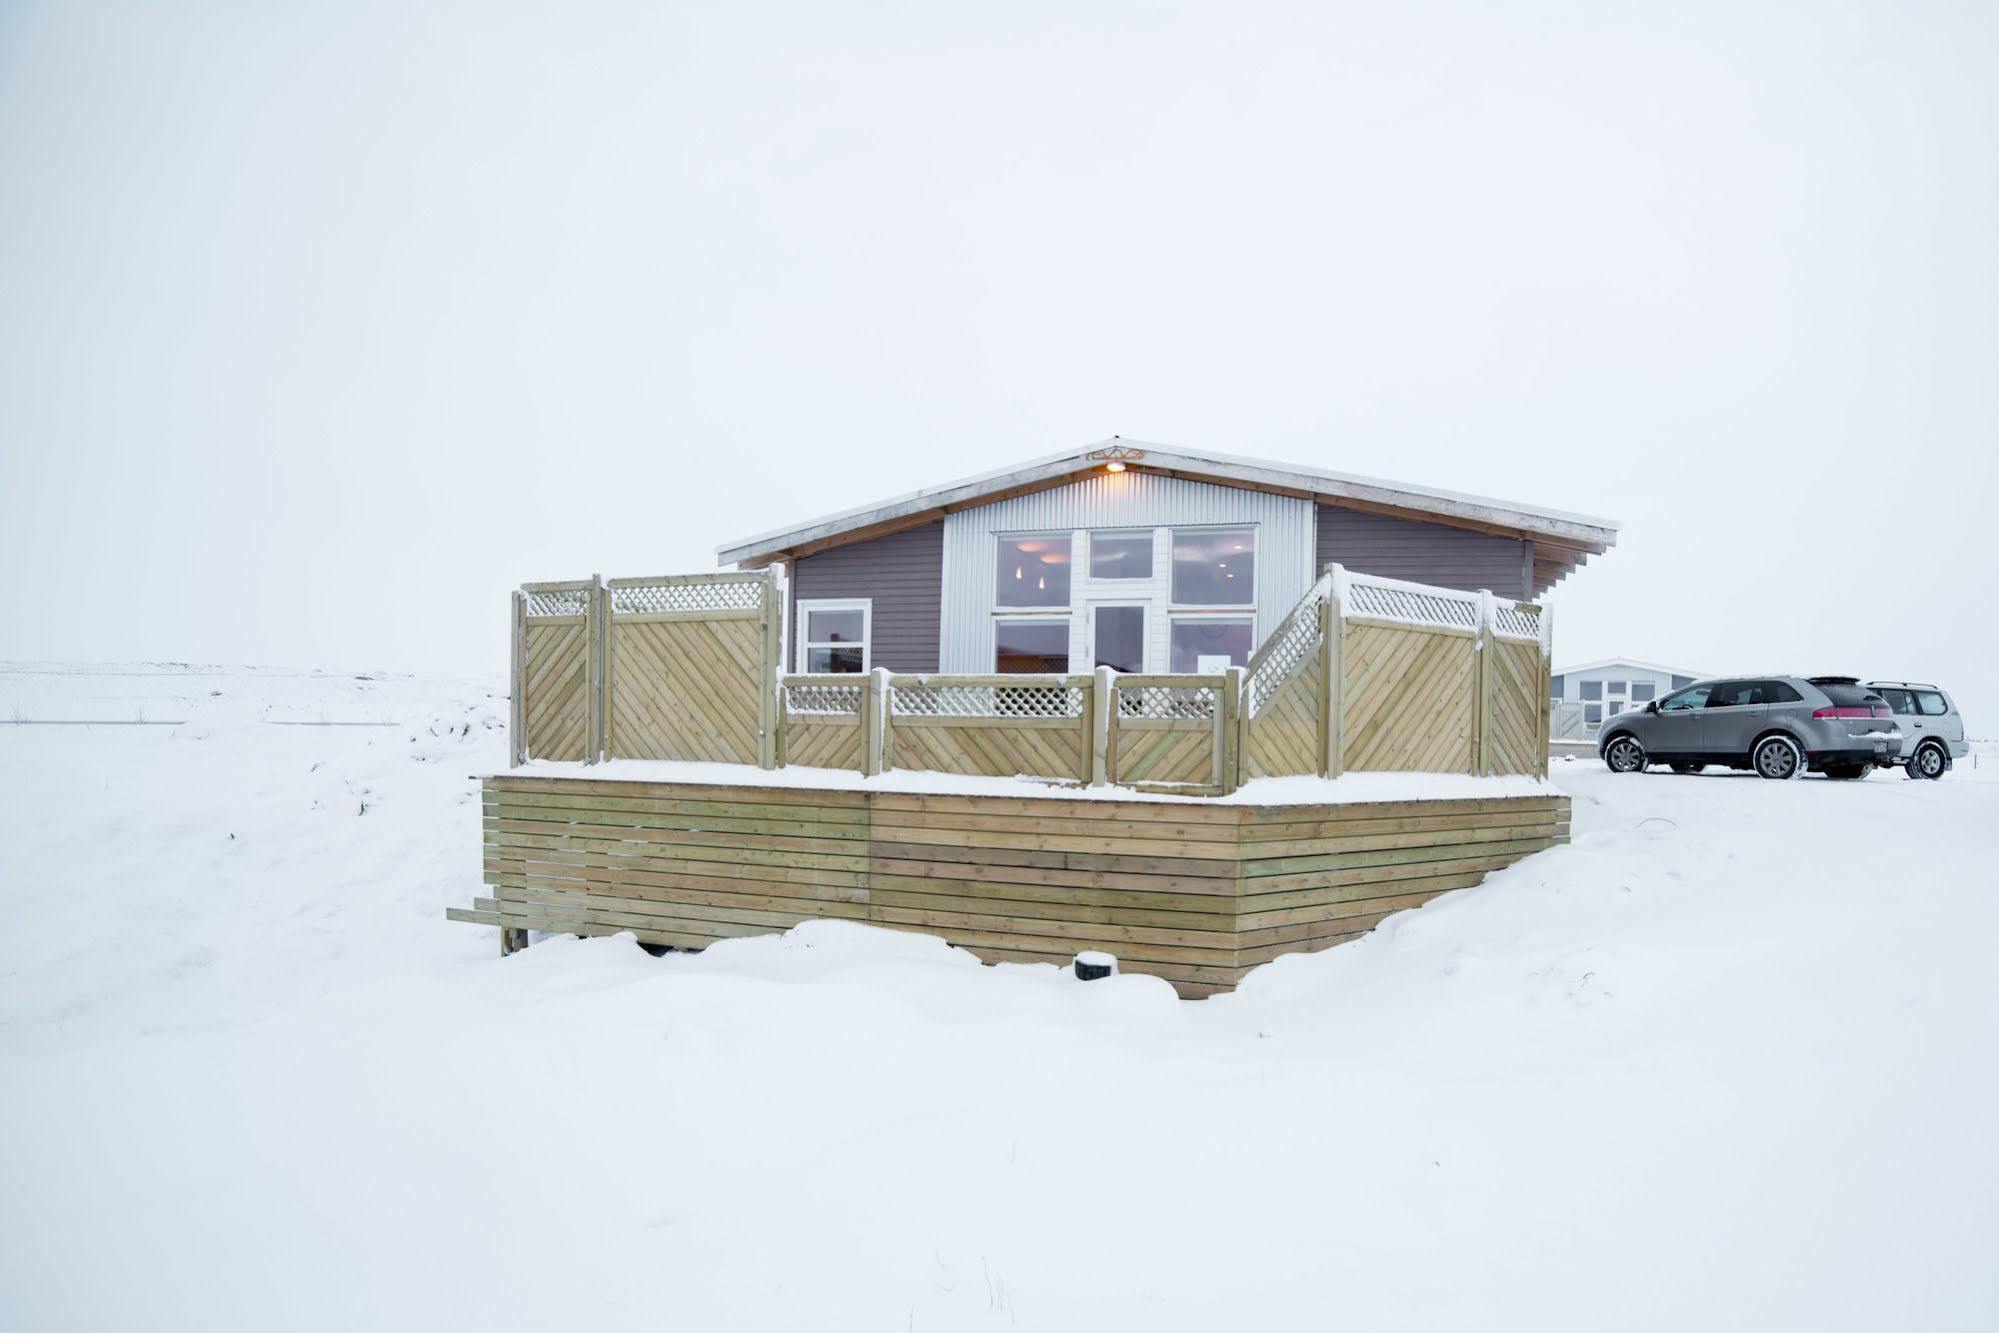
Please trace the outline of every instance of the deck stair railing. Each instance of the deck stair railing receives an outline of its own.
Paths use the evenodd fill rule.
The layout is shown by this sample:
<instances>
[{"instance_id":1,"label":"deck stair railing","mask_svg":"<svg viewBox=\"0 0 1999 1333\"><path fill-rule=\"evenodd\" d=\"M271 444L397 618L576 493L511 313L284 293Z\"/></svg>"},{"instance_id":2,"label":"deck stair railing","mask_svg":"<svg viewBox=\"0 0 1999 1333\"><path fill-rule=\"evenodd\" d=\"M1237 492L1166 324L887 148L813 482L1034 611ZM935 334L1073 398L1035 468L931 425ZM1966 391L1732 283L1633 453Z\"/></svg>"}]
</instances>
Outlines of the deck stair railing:
<instances>
[{"instance_id":1,"label":"deck stair railing","mask_svg":"<svg viewBox=\"0 0 1999 1333\"><path fill-rule=\"evenodd\" d=\"M1549 720L1550 616L1539 605L1348 571L1332 564L1243 666L1216 675L1121 673L1103 667L1088 675L785 674L782 667L783 589L765 571L529 584L513 594L512 760L650 758L847 768L870 774L897 767L1223 795L1250 778L1385 769L1493 774L1544 772Z\"/></svg>"}]
</instances>

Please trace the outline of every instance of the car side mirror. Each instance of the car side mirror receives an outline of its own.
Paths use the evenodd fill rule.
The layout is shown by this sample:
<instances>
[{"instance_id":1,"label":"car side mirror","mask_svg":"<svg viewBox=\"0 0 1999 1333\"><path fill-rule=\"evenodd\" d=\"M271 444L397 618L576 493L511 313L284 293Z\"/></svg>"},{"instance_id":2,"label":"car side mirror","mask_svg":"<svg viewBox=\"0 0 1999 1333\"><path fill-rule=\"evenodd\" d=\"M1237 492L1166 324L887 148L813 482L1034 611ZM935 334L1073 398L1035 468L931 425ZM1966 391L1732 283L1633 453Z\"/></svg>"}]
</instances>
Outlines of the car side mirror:
<instances>
[{"instance_id":1,"label":"car side mirror","mask_svg":"<svg viewBox=\"0 0 1999 1333\"><path fill-rule=\"evenodd\" d=\"M1659 704L1657 700L1651 700L1646 703L1644 711L1649 714L1655 714L1659 712Z\"/></svg>"}]
</instances>

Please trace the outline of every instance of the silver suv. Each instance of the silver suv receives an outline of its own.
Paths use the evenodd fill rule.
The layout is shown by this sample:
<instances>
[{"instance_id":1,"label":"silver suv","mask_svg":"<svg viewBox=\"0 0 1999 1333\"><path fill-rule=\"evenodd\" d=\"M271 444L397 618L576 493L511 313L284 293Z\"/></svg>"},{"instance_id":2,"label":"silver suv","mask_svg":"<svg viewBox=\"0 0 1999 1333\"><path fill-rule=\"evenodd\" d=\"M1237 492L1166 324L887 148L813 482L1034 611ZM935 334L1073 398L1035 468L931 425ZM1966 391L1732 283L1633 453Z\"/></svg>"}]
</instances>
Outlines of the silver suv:
<instances>
[{"instance_id":1,"label":"silver suv","mask_svg":"<svg viewBox=\"0 0 1999 1333\"><path fill-rule=\"evenodd\" d=\"M1763 677L1707 679L1603 722L1598 753L1614 772L1635 772L1660 762L1680 773L1695 773L1711 763L1752 770L1769 779L1790 779L1810 769L1837 779L1860 778L1872 767L1900 763L1903 737L1885 700L1852 677Z\"/></svg>"},{"instance_id":2,"label":"silver suv","mask_svg":"<svg viewBox=\"0 0 1999 1333\"><path fill-rule=\"evenodd\" d=\"M1898 681L1872 681L1867 687L1885 699L1904 737L1900 756L1910 777L1937 780L1952 766L1954 760L1969 753L1963 718L1946 692L1933 685Z\"/></svg>"}]
</instances>

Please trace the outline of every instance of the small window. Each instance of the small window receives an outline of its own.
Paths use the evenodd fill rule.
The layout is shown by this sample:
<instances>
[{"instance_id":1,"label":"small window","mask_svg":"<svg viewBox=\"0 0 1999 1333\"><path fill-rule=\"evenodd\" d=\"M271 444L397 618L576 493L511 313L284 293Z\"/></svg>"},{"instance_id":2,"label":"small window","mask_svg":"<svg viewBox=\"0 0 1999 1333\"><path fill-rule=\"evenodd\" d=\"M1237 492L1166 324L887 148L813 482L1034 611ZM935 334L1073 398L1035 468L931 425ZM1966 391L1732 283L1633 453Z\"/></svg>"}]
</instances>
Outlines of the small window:
<instances>
[{"instance_id":1,"label":"small window","mask_svg":"<svg viewBox=\"0 0 1999 1333\"><path fill-rule=\"evenodd\" d=\"M1585 703L1583 711L1585 724L1589 726L1596 726L1601 723L1603 715L1603 705L1599 703Z\"/></svg>"},{"instance_id":2,"label":"small window","mask_svg":"<svg viewBox=\"0 0 1999 1333\"><path fill-rule=\"evenodd\" d=\"M1642 703L1652 700L1655 696L1655 684L1651 682L1640 682L1634 681L1631 685L1631 697L1634 702Z\"/></svg>"},{"instance_id":3,"label":"small window","mask_svg":"<svg viewBox=\"0 0 1999 1333\"><path fill-rule=\"evenodd\" d=\"M1800 702L1803 697L1792 687L1782 680L1763 680L1755 683L1758 688L1758 696L1754 702L1766 704L1780 704Z\"/></svg>"},{"instance_id":4,"label":"small window","mask_svg":"<svg viewBox=\"0 0 1999 1333\"><path fill-rule=\"evenodd\" d=\"M1253 529L1175 529L1173 533L1172 603L1182 606L1233 606L1254 604L1255 533Z\"/></svg>"},{"instance_id":5,"label":"small window","mask_svg":"<svg viewBox=\"0 0 1999 1333\"><path fill-rule=\"evenodd\" d=\"M1096 666L1107 666L1119 672L1138 673L1143 671L1146 608L1142 606L1098 606L1093 611L1093 653Z\"/></svg>"},{"instance_id":6,"label":"small window","mask_svg":"<svg viewBox=\"0 0 1999 1333\"><path fill-rule=\"evenodd\" d=\"M1001 538L998 542L997 584L997 605L1004 607L1068 607L1070 594L1071 538L1068 534Z\"/></svg>"},{"instance_id":7,"label":"small window","mask_svg":"<svg viewBox=\"0 0 1999 1333\"><path fill-rule=\"evenodd\" d=\"M1707 685L1700 685L1681 691L1669 696L1661 702L1660 708L1662 712L1682 711L1700 709L1706 705L1711 691L1714 687Z\"/></svg>"},{"instance_id":8,"label":"small window","mask_svg":"<svg viewBox=\"0 0 1999 1333\"><path fill-rule=\"evenodd\" d=\"M1913 692L1907 689L1883 688L1878 691L1887 702L1892 712L1898 715L1913 715L1918 711Z\"/></svg>"},{"instance_id":9,"label":"small window","mask_svg":"<svg viewBox=\"0 0 1999 1333\"><path fill-rule=\"evenodd\" d=\"M1105 580L1148 579L1152 577L1153 559L1153 538L1150 530L1091 532L1089 541L1090 578Z\"/></svg>"},{"instance_id":10,"label":"small window","mask_svg":"<svg viewBox=\"0 0 1999 1333\"><path fill-rule=\"evenodd\" d=\"M1929 716L1944 716L1950 711L1948 701L1939 691L1916 691L1916 699L1922 715Z\"/></svg>"},{"instance_id":11,"label":"small window","mask_svg":"<svg viewBox=\"0 0 1999 1333\"><path fill-rule=\"evenodd\" d=\"M1600 701L1603 696L1603 683L1599 681L1579 681L1580 696L1584 701Z\"/></svg>"},{"instance_id":12,"label":"small window","mask_svg":"<svg viewBox=\"0 0 1999 1333\"><path fill-rule=\"evenodd\" d=\"M1607 683L1607 692L1611 695L1625 695L1627 688L1627 682L1622 680L1615 680Z\"/></svg>"},{"instance_id":13,"label":"small window","mask_svg":"<svg viewBox=\"0 0 1999 1333\"><path fill-rule=\"evenodd\" d=\"M1003 618L995 621L995 672L1003 674L1067 673L1069 664L1069 620L1063 618Z\"/></svg>"},{"instance_id":14,"label":"small window","mask_svg":"<svg viewBox=\"0 0 1999 1333\"><path fill-rule=\"evenodd\" d=\"M862 673L870 669L871 599L802 600L797 603L797 621L799 629L798 670L810 673Z\"/></svg>"},{"instance_id":15,"label":"small window","mask_svg":"<svg viewBox=\"0 0 1999 1333\"><path fill-rule=\"evenodd\" d=\"M1170 623L1169 670L1174 673L1216 674L1231 666L1246 665L1253 650L1253 622L1247 619L1204 617L1180 617Z\"/></svg>"}]
</instances>

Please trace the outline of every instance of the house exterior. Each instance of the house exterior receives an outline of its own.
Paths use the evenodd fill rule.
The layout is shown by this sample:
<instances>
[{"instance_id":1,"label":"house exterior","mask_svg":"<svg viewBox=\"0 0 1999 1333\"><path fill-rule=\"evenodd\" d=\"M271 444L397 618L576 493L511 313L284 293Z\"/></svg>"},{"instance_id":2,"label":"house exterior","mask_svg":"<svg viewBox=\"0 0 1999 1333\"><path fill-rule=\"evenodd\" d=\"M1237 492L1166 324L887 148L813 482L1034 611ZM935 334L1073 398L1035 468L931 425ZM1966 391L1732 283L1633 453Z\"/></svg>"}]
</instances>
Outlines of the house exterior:
<instances>
[{"instance_id":1,"label":"house exterior","mask_svg":"<svg viewBox=\"0 0 1999 1333\"><path fill-rule=\"evenodd\" d=\"M782 564L787 575L786 669L797 672L1085 672L1104 664L1126 672L1208 672L1244 663L1333 561L1357 572L1531 600L1616 539L1615 522L1492 499L1208 452L1115 439L723 545L717 561L750 569Z\"/></svg>"},{"instance_id":2,"label":"house exterior","mask_svg":"<svg viewBox=\"0 0 1999 1333\"><path fill-rule=\"evenodd\" d=\"M1556 732L1559 737L1579 727L1582 734L1593 738L1603 719L1662 697L1701 678L1702 673L1628 659L1606 659L1569 667L1550 676L1550 695L1558 718ZM1565 729L1560 719L1573 719Z\"/></svg>"}]
</instances>

